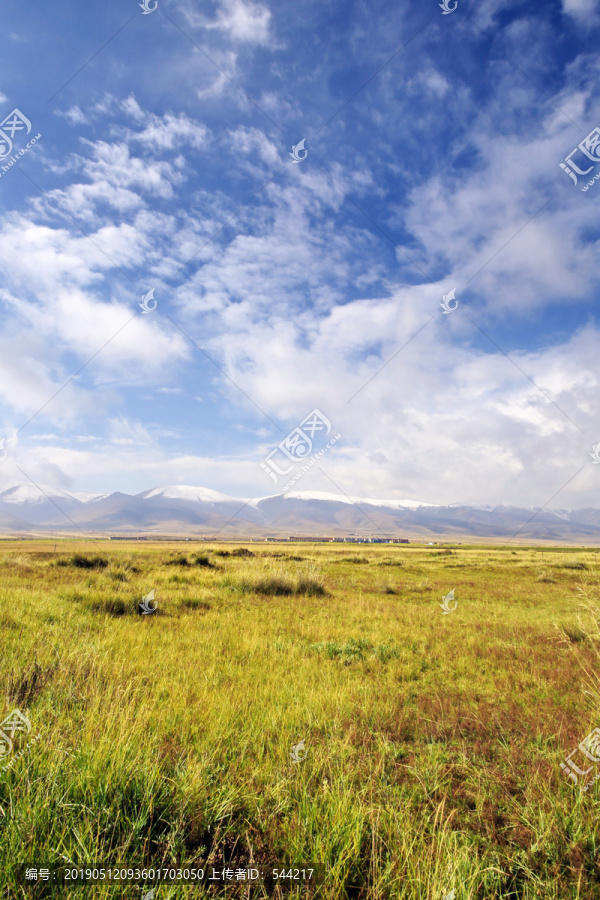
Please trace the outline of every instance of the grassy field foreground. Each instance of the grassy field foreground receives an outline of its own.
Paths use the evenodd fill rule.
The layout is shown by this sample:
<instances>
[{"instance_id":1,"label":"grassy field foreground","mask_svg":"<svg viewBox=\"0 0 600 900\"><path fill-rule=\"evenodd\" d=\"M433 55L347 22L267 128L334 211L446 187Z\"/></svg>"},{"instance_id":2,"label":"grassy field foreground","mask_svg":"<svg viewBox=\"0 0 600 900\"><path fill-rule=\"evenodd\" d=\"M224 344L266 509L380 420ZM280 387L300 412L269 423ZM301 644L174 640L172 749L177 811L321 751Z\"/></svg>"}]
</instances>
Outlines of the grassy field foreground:
<instances>
[{"instance_id":1,"label":"grassy field foreground","mask_svg":"<svg viewBox=\"0 0 600 900\"><path fill-rule=\"evenodd\" d=\"M18 542L0 545L1 719L17 708L31 719L30 748L0 775L0 872L2 897L143 897L142 885L71 888L23 882L16 866L193 865L209 858L214 866L308 862L323 864L326 876L320 887L298 891L297 896L442 900L454 890L454 900L500 899L597 900L600 896L600 784L584 793L564 776L559 764L600 722L598 671L600 601L595 550L288 544L164 544L65 542ZM161 885L155 898L225 895L223 889ZM138 602L154 588L158 612L139 616ZM457 609L444 615L439 603L454 588ZM294 764L290 749L304 739L305 758ZM233 884L225 896L248 896L247 886Z\"/></svg>"}]
</instances>

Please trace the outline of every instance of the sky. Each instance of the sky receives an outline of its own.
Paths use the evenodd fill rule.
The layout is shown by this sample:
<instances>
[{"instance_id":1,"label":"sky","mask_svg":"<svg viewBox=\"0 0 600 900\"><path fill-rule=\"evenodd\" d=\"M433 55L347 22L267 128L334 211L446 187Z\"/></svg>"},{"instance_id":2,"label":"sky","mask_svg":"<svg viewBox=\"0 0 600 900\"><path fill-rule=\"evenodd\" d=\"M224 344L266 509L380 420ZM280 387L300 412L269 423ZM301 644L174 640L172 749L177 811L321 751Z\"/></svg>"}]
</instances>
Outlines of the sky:
<instances>
[{"instance_id":1,"label":"sky","mask_svg":"<svg viewBox=\"0 0 600 900\"><path fill-rule=\"evenodd\" d=\"M322 450L293 488L391 500L562 508L600 507L600 349L598 322L600 226L599 60L600 3L595 0L551 0L543 4L490 0L415 3L347 0L207 0L126 0L85 3L4 0L2 11L4 63L0 77L0 436L3 441L0 490L18 481L72 490L140 492L161 485L198 485L238 497L261 497L283 490L284 476L269 474L269 459L296 462ZM315 409L327 428L297 431Z\"/></svg>"}]
</instances>

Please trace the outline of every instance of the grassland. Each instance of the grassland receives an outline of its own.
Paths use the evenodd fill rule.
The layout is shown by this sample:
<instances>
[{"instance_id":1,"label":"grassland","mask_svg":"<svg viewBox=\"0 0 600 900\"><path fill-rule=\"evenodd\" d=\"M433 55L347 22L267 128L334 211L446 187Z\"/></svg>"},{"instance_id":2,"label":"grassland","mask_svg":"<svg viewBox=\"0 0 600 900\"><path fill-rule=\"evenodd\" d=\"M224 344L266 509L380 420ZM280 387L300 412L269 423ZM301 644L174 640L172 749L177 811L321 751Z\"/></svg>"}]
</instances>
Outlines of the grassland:
<instances>
[{"instance_id":1,"label":"grassland","mask_svg":"<svg viewBox=\"0 0 600 900\"><path fill-rule=\"evenodd\" d=\"M214 867L305 861L324 865L324 883L295 895L329 898L440 900L454 889L455 899L596 900L600 897L600 782L584 793L567 779L558 765L600 721L598 681L600 598L597 550L515 548L272 544L207 544L62 543L16 542L0 544L1 718L17 707L30 718L35 743L0 776L0 872L2 897L142 897L140 885L74 888L24 883L16 866L96 865L131 866L194 865L209 858ZM246 885L220 889L161 885L155 897L249 896ZM154 588L158 610L153 616L138 615L138 601ZM438 604L454 588L457 610L445 616ZM289 751L304 738L306 758L295 765Z\"/></svg>"}]
</instances>

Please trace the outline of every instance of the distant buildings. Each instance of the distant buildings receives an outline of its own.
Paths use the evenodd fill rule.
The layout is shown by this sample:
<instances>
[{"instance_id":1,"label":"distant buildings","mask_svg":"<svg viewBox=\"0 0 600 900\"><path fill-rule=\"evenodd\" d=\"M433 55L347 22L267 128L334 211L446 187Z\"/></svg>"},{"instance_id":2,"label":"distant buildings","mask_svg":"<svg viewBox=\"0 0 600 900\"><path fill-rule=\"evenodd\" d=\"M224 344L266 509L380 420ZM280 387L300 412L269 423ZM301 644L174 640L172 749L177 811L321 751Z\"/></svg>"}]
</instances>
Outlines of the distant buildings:
<instances>
[{"instance_id":1,"label":"distant buildings","mask_svg":"<svg viewBox=\"0 0 600 900\"><path fill-rule=\"evenodd\" d=\"M321 542L352 543L375 543L388 544L409 543L409 539L399 538L361 537L333 537L311 536L298 536L292 535L287 538L288 541ZM271 537L266 540L273 540Z\"/></svg>"},{"instance_id":2,"label":"distant buildings","mask_svg":"<svg viewBox=\"0 0 600 900\"><path fill-rule=\"evenodd\" d=\"M408 544L410 540L403 538L381 537L330 537L319 535L308 536L304 535L291 535L287 537L279 536L270 536L263 538L236 538L237 541L252 541L263 540L267 542L281 542L285 541L296 542L324 543L328 542L365 544L369 543L386 544ZM171 541L177 542L188 541L215 541L232 540L232 538L183 537L156 535L150 537L133 535L121 536L110 535L107 540L116 541L145 541L150 540L154 542L162 541L166 542Z\"/></svg>"}]
</instances>

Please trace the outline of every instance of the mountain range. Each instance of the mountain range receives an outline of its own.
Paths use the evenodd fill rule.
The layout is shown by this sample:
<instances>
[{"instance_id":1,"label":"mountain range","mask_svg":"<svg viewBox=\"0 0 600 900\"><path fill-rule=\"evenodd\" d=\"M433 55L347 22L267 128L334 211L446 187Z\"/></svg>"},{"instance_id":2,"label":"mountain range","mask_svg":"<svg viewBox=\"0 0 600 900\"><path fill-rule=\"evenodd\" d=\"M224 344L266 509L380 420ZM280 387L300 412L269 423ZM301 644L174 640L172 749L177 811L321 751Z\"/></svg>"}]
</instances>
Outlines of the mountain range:
<instances>
[{"instance_id":1,"label":"mountain range","mask_svg":"<svg viewBox=\"0 0 600 900\"><path fill-rule=\"evenodd\" d=\"M506 506L438 505L412 500L359 499L323 492L298 491L252 499L232 497L207 488L181 485L158 487L137 494L76 492L19 482L0 491L0 533L4 535L75 534L80 532L118 536L191 536L207 538L315 536L336 537L389 537L419 540L441 540L502 539L558 541L573 543L600 543L600 509L586 508L577 510L525 508Z\"/></svg>"}]
</instances>

